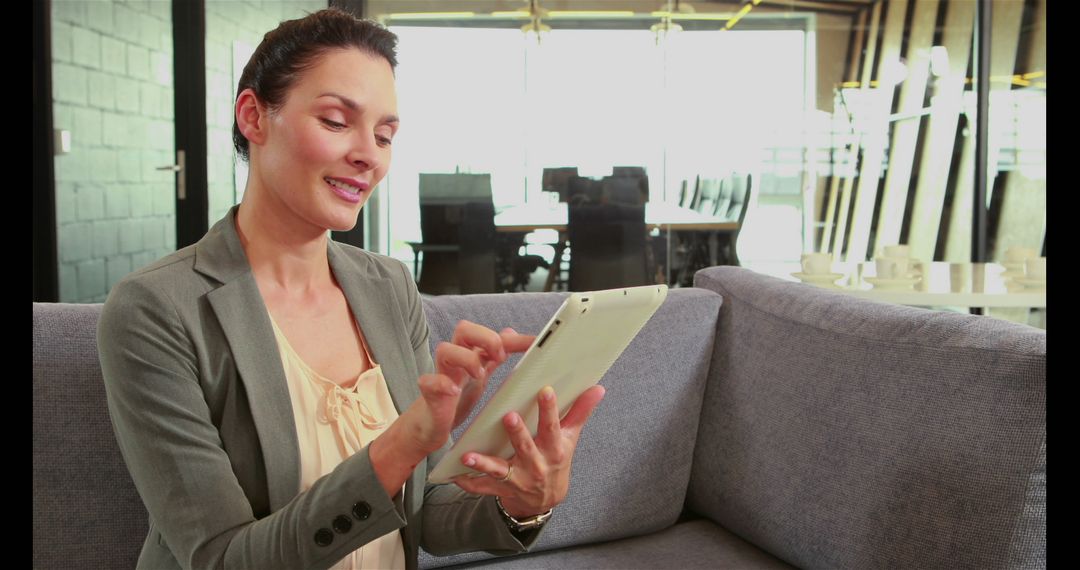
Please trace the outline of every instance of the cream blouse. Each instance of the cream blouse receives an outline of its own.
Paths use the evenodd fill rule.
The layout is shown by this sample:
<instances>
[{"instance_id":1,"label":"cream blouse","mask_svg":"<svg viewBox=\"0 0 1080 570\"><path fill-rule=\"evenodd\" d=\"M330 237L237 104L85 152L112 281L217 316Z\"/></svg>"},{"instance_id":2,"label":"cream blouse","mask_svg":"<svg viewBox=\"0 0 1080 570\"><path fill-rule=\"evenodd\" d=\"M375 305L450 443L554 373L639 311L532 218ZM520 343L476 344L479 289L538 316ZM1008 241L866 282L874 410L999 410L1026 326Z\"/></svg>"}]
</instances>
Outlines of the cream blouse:
<instances>
[{"instance_id":1,"label":"cream blouse","mask_svg":"<svg viewBox=\"0 0 1080 570\"><path fill-rule=\"evenodd\" d=\"M352 386L343 387L320 375L306 364L292 348L284 334L271 317L289 389L300 450L301 468L301 493L310 488L316 480L330 472L340 463L370 443L398 417L379 365L375 363L361 333L361 342L372 367L360 374ZM333 566L331 570L405 569L404 551L401 532L393 531L357 549Z\"/></svg>"}]
</instances>

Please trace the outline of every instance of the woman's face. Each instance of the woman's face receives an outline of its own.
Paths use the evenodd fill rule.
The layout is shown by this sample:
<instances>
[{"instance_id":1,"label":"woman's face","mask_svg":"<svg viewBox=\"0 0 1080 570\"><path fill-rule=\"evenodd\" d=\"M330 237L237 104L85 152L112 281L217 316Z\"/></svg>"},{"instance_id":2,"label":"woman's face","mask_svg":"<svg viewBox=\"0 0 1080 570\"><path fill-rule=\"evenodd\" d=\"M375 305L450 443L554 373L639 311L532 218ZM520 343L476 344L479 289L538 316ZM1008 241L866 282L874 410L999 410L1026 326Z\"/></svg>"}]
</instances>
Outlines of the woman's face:
<instances>
[{"instance_id":1,"label":"woman's face","mask_svg":"<svg viewBox=\"0 0 1080 570\"><path fill-rule=\"evenodd\" d=\"M330 50L319 57L315 66L304 72L291 88L282 107L269 115L265 138L259 146L254 145L252 166L266 190L303 220L323 230L345 231L354 228L360 210L389 168L391 156L391 141L398 127L396 90L392 69L386 59L350 48ZM259 154L256 166L254 153Z\"/></svg>"}]
</instances>

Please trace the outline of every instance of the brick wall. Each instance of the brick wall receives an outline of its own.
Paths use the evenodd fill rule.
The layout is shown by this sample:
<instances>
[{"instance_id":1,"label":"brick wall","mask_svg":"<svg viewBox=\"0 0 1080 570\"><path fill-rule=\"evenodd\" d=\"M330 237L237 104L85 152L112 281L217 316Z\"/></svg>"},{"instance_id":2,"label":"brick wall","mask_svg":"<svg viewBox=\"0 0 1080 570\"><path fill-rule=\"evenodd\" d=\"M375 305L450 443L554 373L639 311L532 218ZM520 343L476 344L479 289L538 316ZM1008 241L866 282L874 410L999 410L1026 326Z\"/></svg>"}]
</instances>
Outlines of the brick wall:
<instances>
[{"instance_id":1,"label":"brick wall","mask_svg":"<svg viewBox=\"0 0 1080 570\"><path fill-rule=\"evenodd\" d=\"M103 302L111 286L126 274L175 250L175 175L154 168L175 163L171 3L167 0L52 0L52 42L53 109L55 129L71 131L72 152L55 157L60 293L61 302ZM280 1L207 0L207 99L208 121L209 223L217 222L238 197L233 180L234 163L231 142L232 100L234 94L232 53L234 39L253 46L281 20L298 17L326 6L326 0Z\"/></svg>"}]
</instances>

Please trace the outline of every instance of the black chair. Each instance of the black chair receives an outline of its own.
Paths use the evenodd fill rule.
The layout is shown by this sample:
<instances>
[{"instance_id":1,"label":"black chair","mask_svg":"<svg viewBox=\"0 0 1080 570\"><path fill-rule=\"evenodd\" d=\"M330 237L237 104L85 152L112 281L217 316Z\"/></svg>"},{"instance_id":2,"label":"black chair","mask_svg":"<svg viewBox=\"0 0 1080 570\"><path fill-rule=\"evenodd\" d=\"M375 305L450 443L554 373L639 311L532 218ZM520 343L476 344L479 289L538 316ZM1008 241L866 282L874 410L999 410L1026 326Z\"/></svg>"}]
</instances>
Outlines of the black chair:
<instances>
[{"instance_id":1,"label":"black chair","mask_svg":"<svg viewBox=\"0 0 1080 570\"><path fill-rule=\"evenodd\" d=\"M635 178L610 176L604 178L601 182L601 202L636 206L644 205L645 201L646 195L642 194L639 180Z\"/></svg>"},{"instance_id":2,"label":"black chair","mask_svg":"<svg viewBox=\"0 0 1080 570\"><path fill-rule=\"evenodd\" d=\"M409 242L414 252L414 272L418 273L418 288L422 293L435 295L444 294L487 293L499 291L503 276L510 270L500 271L496 251L498 244L494 223L494 208L491 196L490 174L456 174L422 173L420 177L420 219L422 243ZM420 254L424 255L422 266L418 263Z\"/></svg>"},{"instance_id":3,"label":"black chair","mask_svg":"<svg viewBox=\"0 0 1080 570\"><path fill-rule=\"evenodd\" d=\"M630 178L636 180L641 194L641 201L644 203L649 201L649 185L647 173L645 167L635 166L614 166L612 176L618 178Z\"/></svg>"},{"instance_id":4,"label":"black chair","mask_svg":"<svg viewBox=\"0 0 1080 570\"><path fill-rule=\"evenodd\" d=\"M568 287L570 291L585 291L651 284L651 280L646 263L645 247L646 241L644 207L618 204L588 204L578 205L571 203L569 207L568 229L570 242L570 266Z\"/></svg>"},{"instance_id":5,"label":"black chair","mask_svg":"<svg viewBox=\"0 0 1080 570\"><path fill-rule=\"evenodd\" d=\"M544 168L542 174L541 191L554 192L558 193L560 202L567 202L569 198L569 179L578 175L578 171L577 167L560 167L556 168Z\"/></svg>"},{"instance_id":6,"label":"black chair","mask_svg":"<svg viewBox=\"0 0 1080 570\"><path fill-rule=\"evenodd\" d=\"M568 193L567 204L598 204L601 202L602 192L601 182L587 177L577 176L571 176L568 180Z\"/></svg>"},{"instance_id":7,"label":"black chair","mask_svg":"<svg viewBox=\"0 0 1080 570\"><path fill-rule=\"evenodd\" d=\"M696 210L727 220L738 222L736 229L728 231L703 231L679 232L679 242L674 251L672 285L692 286L693 276L700 269L716 265L742 265L737 253L737 240L753 197L753 178L751 174L733 173L723 179L699 179L699 187L703 188Z\"/></svg>"}]
</instances>

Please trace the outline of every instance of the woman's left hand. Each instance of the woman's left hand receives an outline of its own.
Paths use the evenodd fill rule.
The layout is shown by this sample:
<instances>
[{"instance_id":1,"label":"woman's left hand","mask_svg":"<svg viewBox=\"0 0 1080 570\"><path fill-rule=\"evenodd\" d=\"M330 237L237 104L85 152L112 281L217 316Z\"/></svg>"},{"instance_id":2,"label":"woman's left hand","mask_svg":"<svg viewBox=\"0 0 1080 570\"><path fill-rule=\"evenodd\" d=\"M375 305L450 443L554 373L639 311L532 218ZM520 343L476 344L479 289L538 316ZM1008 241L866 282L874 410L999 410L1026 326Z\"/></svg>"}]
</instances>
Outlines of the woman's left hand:
<instances>
[{"instance_id":1,"label":"woman's left hand","mask_svg":"<svg viewBox=\"0 0 1080 570\"><path fill-rule=\"evenodd\" d=\"M525 518L546 512L562 501L568 491L572 458L582 429L596 406L604 396L604 388L598 385L590 388L579 396L561 422L554 391L551 387L545 387L538 395L539 414L537 436L533 438L521 417L514 411L503 416L503 423L516 453L510 460L471 452L462 456L463 464L486 476L464 475L455 478L454 482L465 491L476 494L499 496L504 509L514 518Z\"/></svg>"}]
</instances>

